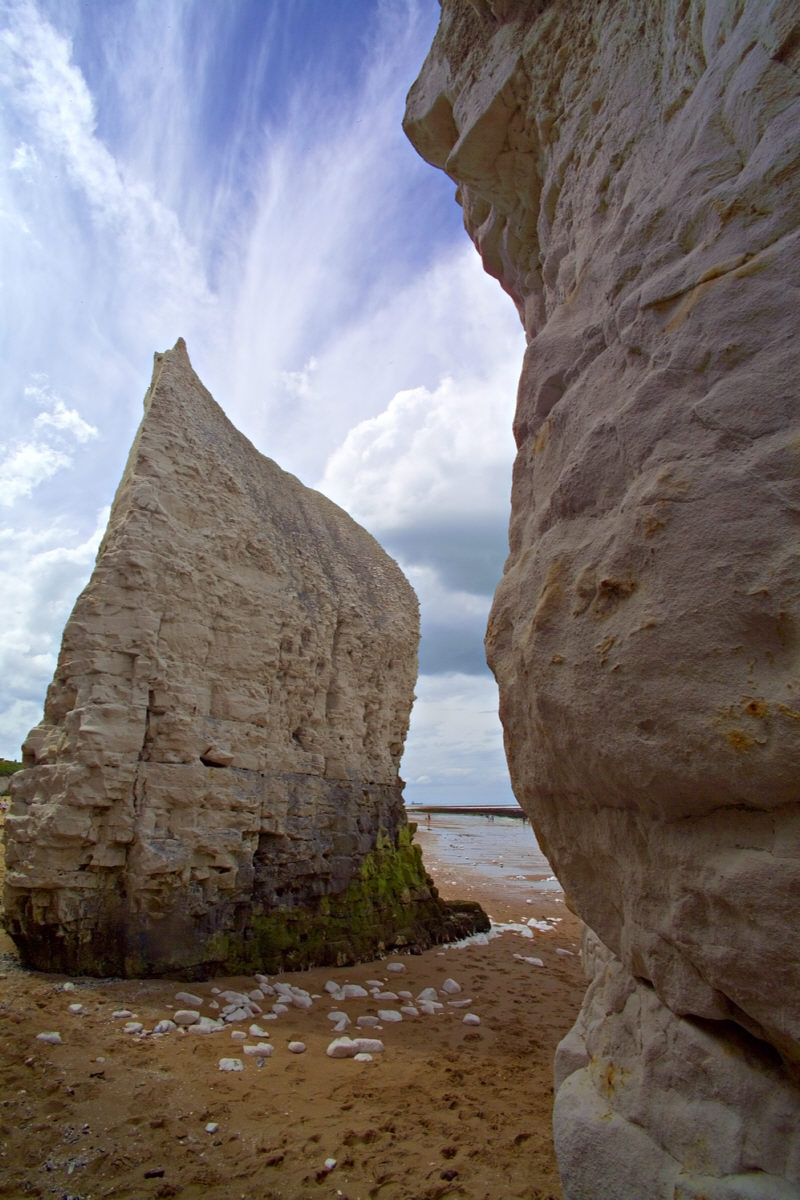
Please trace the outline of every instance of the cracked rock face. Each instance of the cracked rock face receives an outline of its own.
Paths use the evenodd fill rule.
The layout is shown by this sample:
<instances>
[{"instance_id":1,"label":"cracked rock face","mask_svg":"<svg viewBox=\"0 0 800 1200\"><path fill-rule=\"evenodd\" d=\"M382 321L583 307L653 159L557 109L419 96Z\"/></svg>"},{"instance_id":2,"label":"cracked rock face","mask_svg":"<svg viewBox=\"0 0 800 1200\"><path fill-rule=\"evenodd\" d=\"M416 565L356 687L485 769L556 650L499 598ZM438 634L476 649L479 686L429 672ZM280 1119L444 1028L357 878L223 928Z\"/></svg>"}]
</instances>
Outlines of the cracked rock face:
<instances>
[{"instance_id":1,"label":"cracked rock face","mask_svg":"<svg viewBox=\"0 0 800 1200\"><path fill-rule=\"evenodd\" d=\"M193 371L183 342L157 356L143 418L116 496L94 572L68 622L42 722L28 735L7 821L6 924L29 966L90 974L203 974L213 970L349 961L393 944L429 942L452 933L406 827L398 769L413 699L418 633L417 598L394 561L343 511L265 458L231 425Z\"/></svg>"},{"instance_id":2,"label":"cracked rock face","mask_svg":"<svg viewBox=\"0 0 800 1200\"><path fill-rule=\"evenodd\" d=\"M563 1062L556 1130L567 1197L664 1197L782 1195L800 1182L798 1149L781 1158L769 1151L765 1113L747 1113L760 1132L745 1139L735 1113L753 1092L751 1073L776 1070L800 1112L800 957L795 946L800 902L800 541L800 408L798 401L800 18L792 0L636 4L606 0L444 0L439 32L408 101L405 129L420 153L457 181L467 229L490 272L514 299L529 338L518 395L509 557L490 617L486 651L499 683L507 753L514 788L573 905L612 955L613 969L649 998L618 1013L619 983L600 986L611 967L596 954L591 996ZM730 1122L711 1122L704 1151L687 1125L628 1103L627 1081L658 1022L668 1069L639 1075L641 1090L692 1089L681 1071L681 1045L717 1045L709 1065L732 1053L741 1087L725 1086ZM587 1113L615 1119L572 1119L579 1092ZM597 1062L614 1066L609 1086ZM650 1174L635 1173L649 1155Z\"/></svg>"}]
</instances>

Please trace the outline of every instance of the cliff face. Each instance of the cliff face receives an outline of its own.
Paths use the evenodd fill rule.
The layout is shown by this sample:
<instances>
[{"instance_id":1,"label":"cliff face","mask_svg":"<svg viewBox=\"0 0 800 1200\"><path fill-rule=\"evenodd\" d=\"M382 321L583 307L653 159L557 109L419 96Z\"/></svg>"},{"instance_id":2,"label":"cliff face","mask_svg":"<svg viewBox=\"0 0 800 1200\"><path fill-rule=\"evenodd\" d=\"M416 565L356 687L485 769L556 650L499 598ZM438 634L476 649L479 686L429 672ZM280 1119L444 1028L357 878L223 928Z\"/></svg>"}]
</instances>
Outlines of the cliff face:
<instances>
[{"instance_id":1,"label":"cliff face","mask_svg":"<svg viewBox=\"0 0 800 1200\"><path fill-rule=\"evenodd\" d=\"M183 342L157 358L143 418L118 490L94 573L69 619L42 723L28 735L7 821L6 924L27 962L37 968L94 974L202 974L212 970L271 969L369 957L385 946L438 941L452 933L452 916L434 895L406 826L398 768L413 699L418 635L417 598L394 561L344 512L263 457L234 429L192 370Z\"/></svg>"},{"instance_id":2,"label":"cliff face","mask_svg":"<svg viewBox=\"0 0 800 1200\"><path fill-rule=\"evenodd\" d=\"M800 959L795 948L800 902L800 585L800 407L798 401L800 22L792 0L636 4L595 0L444 0L440 29L408 101L405 129L420 153L458 182L465 224L484 261L516 303L529 339L519 386L509 558L490 618L486 650L498 684L512 784L574 907L600 939L587 956L593 978L580 1021L559 1055L556 1138L567 1197L637 1197L787 1195L785 1179L800 1183Z\"/></svg>"}]
</instances>

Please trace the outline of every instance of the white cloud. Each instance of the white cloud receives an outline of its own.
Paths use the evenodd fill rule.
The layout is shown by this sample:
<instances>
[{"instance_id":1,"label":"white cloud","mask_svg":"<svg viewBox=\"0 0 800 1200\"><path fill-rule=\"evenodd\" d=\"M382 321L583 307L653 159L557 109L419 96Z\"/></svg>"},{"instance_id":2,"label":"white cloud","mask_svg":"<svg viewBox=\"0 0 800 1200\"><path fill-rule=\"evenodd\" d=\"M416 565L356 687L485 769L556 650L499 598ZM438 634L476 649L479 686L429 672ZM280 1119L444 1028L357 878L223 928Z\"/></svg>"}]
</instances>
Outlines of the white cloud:
<instances>
[{"instance_id":1,"label":"white cloud","mask_svg":"<svg viewBox=\"0 0 800 1200\"><path fill-rule=\"evenodd\" d=\"M21 497L29 496L35 487L55 474L58 470L68 467L72 461L67 454L41 443L32 442L17 446L6 458L0 470L0 503L5 507L12 507Z\"/></svg>"},{"instance_id":2,"label":"white cloud","mask_svg":"<svg viewBox=\"0 0 800 1200\"><path fill-rule=\"evenodd\" d=\"M34 148L22 141L15 148L13 156L9 165L11 170L19 172L28 182L32 181L36 171L40 165L38 156Z\"/></svg>"},{"instance_id":3,"label":"white cloud","mask_svg":"<svg viewBox=\"0 0 800 1200\"><path fill-rule=\"evenodd\" d=\"M99 436L97 428L85 421L75 409L68 409L62 400L55 397L52 412L44 411L37 415L34 422L35 427L42 429L50 427L63 433L68 434L81 444Z\"/></svg>"},{"instance_id":4,"label":"white cloud","mask_svg":"<svg viewBox=\"0 0 800 1200\"><path fill-rule=\"evenodd\" d=\"M430 803L501 804L513 801L501 741L496 685L490 676L459 675L431 676L422 674L419 678L408 743L400 769L407 781L405 796L407 803Z\"/></svg>"},{"instance_id":5,"label":"white cloud","mask_svg":"<svg viewBox=\"0 0 800 1200\"><path fill-rule=\"evenodd\" d=\"M44 694L54 672L62 630L76 597L87 581L108 520L109 510L105 509L97 514L95 526L86 537L56 521L48 531L0 528L0 576L15 583L0 590L0 674L8 701L0 710L0 753L5 757L18 757L21 744L31 727L41 719Z\"/></svg>"}]
</instances>

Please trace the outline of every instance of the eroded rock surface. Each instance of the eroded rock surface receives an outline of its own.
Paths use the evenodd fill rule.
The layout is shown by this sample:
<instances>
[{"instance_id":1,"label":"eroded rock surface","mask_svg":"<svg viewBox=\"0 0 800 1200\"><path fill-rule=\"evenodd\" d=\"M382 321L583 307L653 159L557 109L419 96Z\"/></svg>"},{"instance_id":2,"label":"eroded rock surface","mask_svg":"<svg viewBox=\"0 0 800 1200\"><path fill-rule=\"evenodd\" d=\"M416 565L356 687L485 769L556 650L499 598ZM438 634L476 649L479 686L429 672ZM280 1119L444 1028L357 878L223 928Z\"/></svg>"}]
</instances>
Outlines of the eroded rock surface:
<instances>
[{"instance_id":1,"label":"eroded rock surface","mask_svg":"<svg viewBox=\"0 0 800 1200\"><path fill-rule=\"evenodd\" d=\"M6 924L29 966L90 974L191 974L351 961L388 947L440 941L477 919L447 910L430 885L405 819L398 768L413 699L418 633L417 598L394 561L343 511L265 458L233 427L193 372L182 340L170 352L158 354L142 420L116 497L94 572L69 619L42 723L28 735L7 821Z\"/></svg>"},{"instance_id":2,"label":"eroded rock surface","mask_svg":"<svg viewBox=\"0 0 800 1200\"><path fill-rule=\"evenodd\" d=\"M781 1163L769 1149L767 1108L747 1113L750 1133L743 1142L742 1107L773 1070L800 1113L800 958L796 945L800 900L800 541L800 406L798 400L800 13L792 0L637 4L592 0L444 0L439 32L408 102L405 129L421 154L456 179L466 226L487 267L514 299L529 338L519 387L509 560L491 614L486 647L497 681L513 786L574 906L614 956L614 979L651 999L620 1016L610 990L593 985L582 1022L584 1065L572 1046L555 1110L566 1196L673 1197L670 1168L677 1163L681 1196L800 1195L797 1149ZM698 1155L690 1126L656 1120L654 1104L626 1116L627 1071L661 1028L662 1070L641 1076L643 1093L689 1095L695 1087L680 1062L700 1020L719 1051L706 1059L712 1074L729 1046L740 1085L724 1089L727 1121L707 1121L710 1152ZM624 1173L645 1144L656 1183ZM578 1086L595 1117L572 1125ZM575 1165L581 1157L598 1165L594 1191ZM603 1070L623 1066L604 1092ZM717 1183L685 1181L681 1168Z\"/></svg>"}]
</instances>

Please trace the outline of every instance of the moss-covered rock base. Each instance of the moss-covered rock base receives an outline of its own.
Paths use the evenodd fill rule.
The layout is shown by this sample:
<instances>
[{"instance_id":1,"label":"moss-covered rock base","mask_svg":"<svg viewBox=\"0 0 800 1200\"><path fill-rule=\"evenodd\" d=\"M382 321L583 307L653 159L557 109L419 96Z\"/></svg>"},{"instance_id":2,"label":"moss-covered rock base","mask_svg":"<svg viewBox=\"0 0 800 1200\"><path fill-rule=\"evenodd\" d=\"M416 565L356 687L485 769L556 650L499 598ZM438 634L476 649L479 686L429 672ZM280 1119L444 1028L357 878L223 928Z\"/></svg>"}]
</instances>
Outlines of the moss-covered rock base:
<instances>
[{"instance_id":1,"label":"moss-covered rock base","mask_svg":"<svg viewBox=\"0 0 800 1200\"><path fill-rule=\"evenodd\" d=\"M374 851L368 853L344 890L296 906L266 908L260 903L232 905L196 916L173 903L167 917L131 912L120 897L99 897L92 913L77 914L75 923L55 929L25 921L24 927L7 925L26 965L39 970L96 976L203 978L221 974L268 973L371 960L391 951L418 953L426 948L490 929L489 919L476 902L444 903L424 867L420 848L412 842L414 825L401 827L394 840L382 835ZM81 927L93 930L90 937L83 936Z\"/></svg>"}]
</instances>

